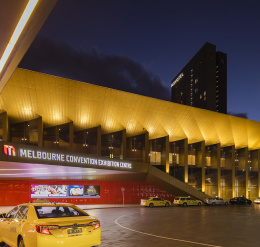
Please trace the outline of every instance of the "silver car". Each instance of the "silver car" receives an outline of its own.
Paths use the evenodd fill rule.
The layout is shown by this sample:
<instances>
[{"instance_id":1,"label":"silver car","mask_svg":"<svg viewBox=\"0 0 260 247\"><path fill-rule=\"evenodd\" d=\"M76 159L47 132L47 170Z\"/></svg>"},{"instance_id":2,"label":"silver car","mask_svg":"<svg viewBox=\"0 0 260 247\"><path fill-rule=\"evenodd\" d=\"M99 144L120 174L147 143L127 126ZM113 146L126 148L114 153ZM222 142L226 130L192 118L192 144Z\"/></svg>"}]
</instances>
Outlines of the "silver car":
<instances>
[{"instance_id":1,"label":"silver car","mask_svg":"<svg viewBox=\"0 0 260 247\"><path fill-rule=\"evenodd\" d=\"M220 205L228 205L228 201L225 200L221 198L217 197L215 198L208 198L204 200L204 203L207 205L213 205L211 206Z\"/></svg>"},{"instance_id":2,"label":"silver car","mask_svg":"<svg viewBox=\"0 0 260 247\"><path fill-rule=\"evenodd\" d=\"M254 202L256 204L260 204L260 197L259 197L255 199Z\"/></svg>"}]
</instances>

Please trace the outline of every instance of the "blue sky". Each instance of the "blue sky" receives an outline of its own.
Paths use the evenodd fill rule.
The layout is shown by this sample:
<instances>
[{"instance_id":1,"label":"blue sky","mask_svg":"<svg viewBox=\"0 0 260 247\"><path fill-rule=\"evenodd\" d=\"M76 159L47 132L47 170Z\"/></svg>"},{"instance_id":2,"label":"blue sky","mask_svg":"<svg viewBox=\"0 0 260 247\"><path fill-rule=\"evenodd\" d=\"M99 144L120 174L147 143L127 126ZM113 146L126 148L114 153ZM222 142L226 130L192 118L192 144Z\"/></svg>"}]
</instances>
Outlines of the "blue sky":
<instances>
[{"instance_id":1,"label":"blue sky","mask_svg":"<svg viewBox=\"0 0 260 247\"><path fill-rule=\"evenodd\" d=\"M228 64L228 112L247 113L249 119L260 121L260 113L259 109L260 103L260 30L260 1L254 0L243 1L223 0L212 1L208 0L185 0L179 1L169 0L60 0L55 7L39 33L39 36L45 36L58 43L66 44L79 53L87 53L91 50L109 56L123 56L143 66L147 72L159 77L162 84L170 91L171 81L203 45L207 42L215 44L218 50L227 54Z\"/></svg>"}]
</instances>

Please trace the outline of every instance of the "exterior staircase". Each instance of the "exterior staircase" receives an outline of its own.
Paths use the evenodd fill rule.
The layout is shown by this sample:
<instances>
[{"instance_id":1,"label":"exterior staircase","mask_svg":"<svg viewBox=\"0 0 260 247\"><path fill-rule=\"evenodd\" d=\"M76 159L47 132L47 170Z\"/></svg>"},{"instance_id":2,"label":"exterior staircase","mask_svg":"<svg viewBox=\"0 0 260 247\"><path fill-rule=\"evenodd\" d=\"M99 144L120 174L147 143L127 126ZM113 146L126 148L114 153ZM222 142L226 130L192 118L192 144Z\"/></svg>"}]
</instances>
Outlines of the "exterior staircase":
<instances>
[{"instance_id":1,"label":"exterior staircase","mask_svg":"<svg viewBox=\"0 0 260 247\"><path fill-rule=\"evenodd\" d=\"M204 193L185 183L160 170L155 167L149 165L149 169L147 174L146 181L174 195L179 196L190 196L203 201L205 199L209 197L211 197Z\"/></svg>"}]
</instances>

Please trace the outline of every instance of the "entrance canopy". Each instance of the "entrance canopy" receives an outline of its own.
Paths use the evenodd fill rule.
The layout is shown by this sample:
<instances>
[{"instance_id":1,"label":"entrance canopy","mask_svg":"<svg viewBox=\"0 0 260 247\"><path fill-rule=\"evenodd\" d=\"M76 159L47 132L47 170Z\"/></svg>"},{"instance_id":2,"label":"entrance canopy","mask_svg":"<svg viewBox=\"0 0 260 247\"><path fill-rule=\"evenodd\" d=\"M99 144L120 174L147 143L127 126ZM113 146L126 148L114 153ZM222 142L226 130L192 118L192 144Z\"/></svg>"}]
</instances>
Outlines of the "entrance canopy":
<instances>
[{"instance_id":1,"label":"entrance canopy","mask_svg":"<svg viewBox=\"0 0 260 247\"><path fill-rule=\"evenodd\" d=\"M23 0L15 1L5 0L1 0L0 11L0 33L1 31L0 40L0 94L7 82L19 63L45 21L50 12L56 4L57 0Z\"/></svg>"}]
</instances>

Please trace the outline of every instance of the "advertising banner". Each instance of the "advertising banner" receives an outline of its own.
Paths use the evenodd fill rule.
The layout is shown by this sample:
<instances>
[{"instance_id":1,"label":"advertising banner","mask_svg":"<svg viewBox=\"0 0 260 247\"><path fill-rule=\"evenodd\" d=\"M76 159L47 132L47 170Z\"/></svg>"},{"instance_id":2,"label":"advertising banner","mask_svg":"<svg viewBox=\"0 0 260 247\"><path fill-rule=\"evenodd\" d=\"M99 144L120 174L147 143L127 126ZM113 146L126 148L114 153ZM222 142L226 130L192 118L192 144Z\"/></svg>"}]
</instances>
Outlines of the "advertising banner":
<instances>
[{"instance_id":1,"label":"advertising banner","mask_svg":"<svg viewBox=\"0 0 260 247\"><path fill-rule=\"evenodd\" d=\"M39 185L31 184L31 198L73 198L77 197L84 198L100 198L100 186L86 185Z\"/></svg>"}]
</instances>

